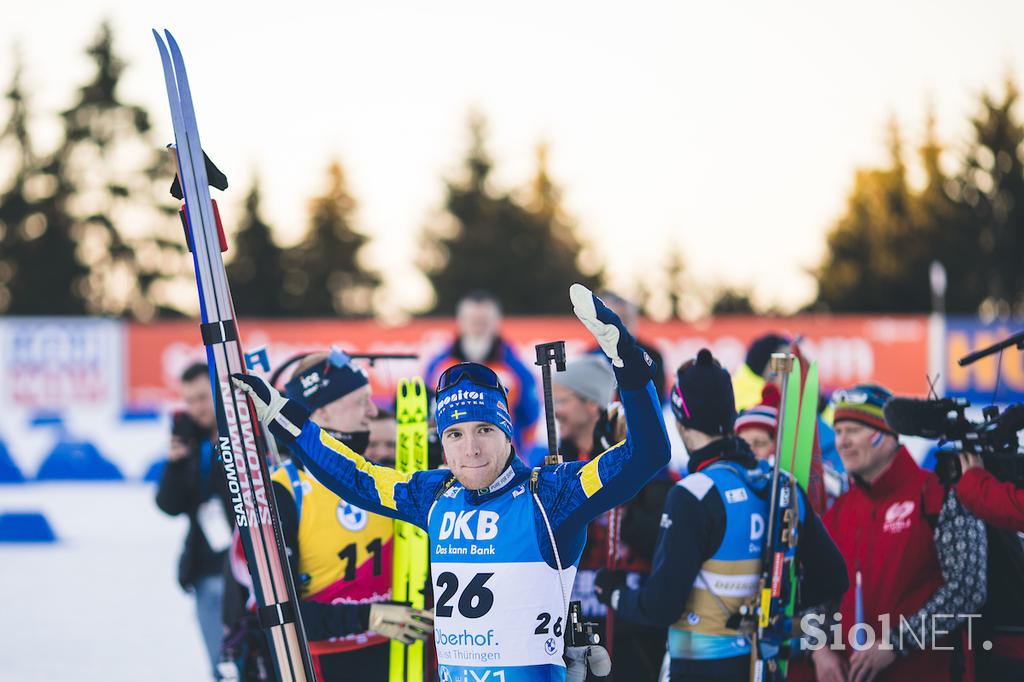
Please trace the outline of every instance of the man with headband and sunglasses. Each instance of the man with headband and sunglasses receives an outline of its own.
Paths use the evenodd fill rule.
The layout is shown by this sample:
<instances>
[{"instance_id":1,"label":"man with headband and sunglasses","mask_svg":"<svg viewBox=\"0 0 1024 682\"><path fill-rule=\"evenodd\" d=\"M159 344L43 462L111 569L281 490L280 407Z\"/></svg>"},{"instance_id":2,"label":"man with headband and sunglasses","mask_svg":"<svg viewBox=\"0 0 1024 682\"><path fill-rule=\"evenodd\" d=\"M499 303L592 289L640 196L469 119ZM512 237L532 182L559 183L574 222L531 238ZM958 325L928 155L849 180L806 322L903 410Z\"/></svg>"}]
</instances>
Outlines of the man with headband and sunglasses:
<instances>
[{"instance_id":1,"label":"man with headband and sunglasses","mask_svg":"<svg viewBox=\"0 0 1024 682\"><path fill-rule=\"evenodd\" d=\"M287 459L271 476L282 524L282 532L292 563L303 623L319 680L386 679L389 669L389 638L408 643L432 635L431 614L403 605L390 603L393 520L369 512L332 492L304 470L301 462ZM368 447L370 422L377 414L366 372L341 351L333 347L329 352L312 353L301 360L283 390L290 401L308 411L329 437L355 453L363 454Z\"/></svg>"},{"instance_id":2,"label":"man with headband and sunglasses","mask_svg":"<svg viewBox=\"0 0 1024 682\"><path fill-rule=\"evenodd\" d=\"M259 377L234 374L235 384L251 396L259 419L277 436L287 441L314 475L336 493L370 511L405 520L427 530L431 547L431 568L435 599L436 641L441 680L503 679L510 682L565 680L564 643L568 599L591 519L632 497L670 458L670 445L652 380L652 364L616 315L585 287L575 283L569 290L575 314L598 341L613 364L627 421L628 438L591 460L530 469L516 456L511 444L512 423L504 390L494 372L480 364L464 363L447 370L438 381L436 422L449 469L404 474L371 464L310 421L308 409L282 396Z\"/></svg>"}]
</instances>

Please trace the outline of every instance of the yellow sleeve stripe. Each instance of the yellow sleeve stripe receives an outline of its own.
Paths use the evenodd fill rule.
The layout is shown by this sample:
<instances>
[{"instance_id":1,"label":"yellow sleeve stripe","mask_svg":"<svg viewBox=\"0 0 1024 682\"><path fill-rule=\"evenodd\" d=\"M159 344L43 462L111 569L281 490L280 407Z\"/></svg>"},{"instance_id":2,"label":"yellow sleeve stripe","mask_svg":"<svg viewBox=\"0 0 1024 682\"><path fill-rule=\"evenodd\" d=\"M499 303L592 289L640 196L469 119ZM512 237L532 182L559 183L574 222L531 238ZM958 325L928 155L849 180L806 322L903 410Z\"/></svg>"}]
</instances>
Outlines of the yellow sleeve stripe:
<instances>
[{"instance_id":1,"label":"yellow sleeve stripe","mask_svg":"<svg viewBox=\"0 0 1024 682\"><path fill-rule=\"evenodd\" d=\"M623 439L589 462L580 470L580 477L582 486L587 497L590 498L603 487L604 483L600 478L598 462L604 455L625 443L625 439Z\"/></svg>"},{"instance_id":2,"label":"yellow sleeve stripe","mask_svg":"<svg viewBox=\"0 0 1024 682\"><path fill-rule=\"evenodd\" d=\"M584 492L589 499L591 497L602 488L604 484L600 477L599 470L599 462L603 454L587 463L580 471L580 477Z\"/></svg>"},{"instance_id":3,"label":"yellow sleeve stripe","mask_svg":"<svg viewBox=\"0 0 1024 682\"><path fill-rule=\"evenodd\" d=\"M369 476L373 480L381 505L396 511L395 492L396 484L408 482L411 477L411 473L400 473L393 469L373 464L321 429L320 434L320 440L323 445L354 463L358 471Z\"/></svg>"}]
</instances>

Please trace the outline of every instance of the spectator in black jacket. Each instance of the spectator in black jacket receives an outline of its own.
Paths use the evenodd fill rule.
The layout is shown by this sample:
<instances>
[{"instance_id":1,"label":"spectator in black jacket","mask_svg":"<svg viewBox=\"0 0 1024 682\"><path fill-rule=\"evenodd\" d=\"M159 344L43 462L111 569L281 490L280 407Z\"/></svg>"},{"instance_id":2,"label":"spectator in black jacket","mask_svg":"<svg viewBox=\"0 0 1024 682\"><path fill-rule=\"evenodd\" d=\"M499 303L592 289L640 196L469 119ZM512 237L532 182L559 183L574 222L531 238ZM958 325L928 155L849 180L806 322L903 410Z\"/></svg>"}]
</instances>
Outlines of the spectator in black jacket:
<instances>
[{"instance_id":1,"label":"spectator in black jacket","mask_svg":"<svg viewBox=\"0 0 1024 682\"><path fill-rule=\"evenodd\" d=\"M173 415L172 429L167 463L158 486L156 502L160 509L171 516L185 514L189 520L189 527L179 564L178 577L180 585L195 596L198 622L212 668L216 667L224 631L221 614L224 585L222 572L231 535L230 507L223 470L214 446L216 420L208 369L205 364L197 363L188 367L181 377L181 392L186 409Z\"/></svg>"}]
</instances>

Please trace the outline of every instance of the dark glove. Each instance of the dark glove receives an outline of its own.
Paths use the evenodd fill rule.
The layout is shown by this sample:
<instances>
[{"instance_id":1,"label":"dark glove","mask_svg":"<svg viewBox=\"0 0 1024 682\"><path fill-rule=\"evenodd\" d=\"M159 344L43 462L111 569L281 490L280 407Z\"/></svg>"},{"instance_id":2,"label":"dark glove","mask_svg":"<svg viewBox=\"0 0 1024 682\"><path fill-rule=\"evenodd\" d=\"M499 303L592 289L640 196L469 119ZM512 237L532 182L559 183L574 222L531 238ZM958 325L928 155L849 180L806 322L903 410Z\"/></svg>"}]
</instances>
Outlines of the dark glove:
<instances>
[{"instance_id":1,"label":"dark glove","mask_svg":"<svg viewBox=\"0 0 1024 682\"><path fill-rule=\"evenodd\" d=\"M603 351L611 360L620 388L630 390L642 389L654 376L654 361L636 342L619 317L585 286L577 283L571 286L569 291L574 313L595 338Z\"/></svg>"},{"instance_id":2,"label":"dark glove","mask_svg":"<svg viewBox=\"0 0 1024 682\"><path fill-rule=\"evenodd\" d=\"M232 381L236 388L242 391L251 399L258 419L275 437L286 443L290 443L300 434L302 426L309 419L309 412L301 405L284 397L280 392L265 380L256 375L236 373L232 375Z\"/></svg>"},{"instance_id":3,"label":"dark glove","mask_svg":"<svg viewBox=\"0 0 1024 682\"><path fill-rule=\"evenodd\" d=\"M612 597L613 593L625 587L626 579L626 572L620 570L600 569L597 573L594 580L594 586L595 594L600 603L613 608L612 601Z\"/></svg>"}]
</instances>

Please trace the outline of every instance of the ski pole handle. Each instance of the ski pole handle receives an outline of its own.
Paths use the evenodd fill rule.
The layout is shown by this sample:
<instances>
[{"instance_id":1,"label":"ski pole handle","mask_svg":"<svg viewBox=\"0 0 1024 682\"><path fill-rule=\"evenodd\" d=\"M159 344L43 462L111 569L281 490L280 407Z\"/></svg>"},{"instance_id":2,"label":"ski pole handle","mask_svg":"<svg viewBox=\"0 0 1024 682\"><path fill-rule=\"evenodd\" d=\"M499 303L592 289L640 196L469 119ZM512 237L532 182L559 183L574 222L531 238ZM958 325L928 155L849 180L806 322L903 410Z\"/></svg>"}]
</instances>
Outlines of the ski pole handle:
<instances>
[{"instance_id":1,"label":"ski pole handle","mask_svg":"<svg viewBox=\"0 0 1024 682\"><path fill-rule=\"evenodd\" d=\"M555 363L556 371L565 371L566 365L564 340L545 343L535 345L536 357L535 364L541 367L548 446L548 454L545 458L545 465L562 463L558 448L553 403L551 376L551 362Z\"/></svg>"}]
</instances>

